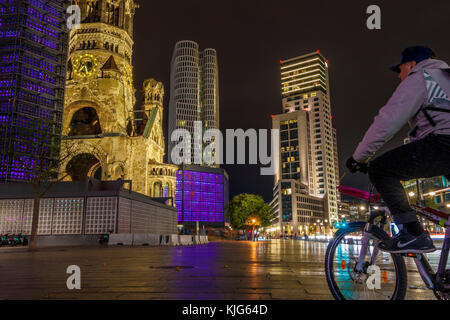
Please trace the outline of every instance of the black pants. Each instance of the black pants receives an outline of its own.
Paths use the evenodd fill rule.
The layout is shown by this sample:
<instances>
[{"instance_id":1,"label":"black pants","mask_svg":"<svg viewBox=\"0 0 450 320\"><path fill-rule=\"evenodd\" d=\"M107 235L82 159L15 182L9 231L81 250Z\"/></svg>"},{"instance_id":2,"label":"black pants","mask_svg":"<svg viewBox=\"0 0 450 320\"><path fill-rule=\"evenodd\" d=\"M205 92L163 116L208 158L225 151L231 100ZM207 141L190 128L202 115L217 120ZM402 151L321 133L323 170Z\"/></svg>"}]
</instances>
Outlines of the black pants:
<instances>
[{"instance_id":1,"label":"black pants","mask_svg":"<svg viewBox=\"0 0 450 320\"><path fill-rule=\"evenodd\" d=\"M402 224L417 221L416 213L410 207L406 193L400 181L405 181L418 178L429 178L439 176L445 176L450 180L450 135L437 135L431 134L422 139L402 146L386 153L370 162L369 167L369 178L380 194L392 213L394 222L398 224Z\"/></svg>"}]
</instances>

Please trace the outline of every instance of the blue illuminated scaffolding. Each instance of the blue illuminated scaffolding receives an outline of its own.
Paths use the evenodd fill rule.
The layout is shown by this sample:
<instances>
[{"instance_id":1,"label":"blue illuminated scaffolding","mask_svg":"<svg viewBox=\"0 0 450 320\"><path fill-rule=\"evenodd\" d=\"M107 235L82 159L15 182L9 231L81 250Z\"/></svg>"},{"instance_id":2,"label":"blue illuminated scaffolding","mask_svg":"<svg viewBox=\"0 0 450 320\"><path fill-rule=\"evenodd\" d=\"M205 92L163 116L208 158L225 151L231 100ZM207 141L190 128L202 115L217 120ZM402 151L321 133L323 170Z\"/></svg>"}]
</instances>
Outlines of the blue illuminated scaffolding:
<instances>
[{"instance_id":1,"label":"blue illuminated scaffolding","mask_svg":"<svg viewBox=\"0 0 450 320\"><path fill-rule=\"evenodd\" d=\"M0 182L17 181L27 181L35 177L37 167L50 166L59 154L59 150L64 100L68 38L65 21L67 0L0 0Z\"/></svg>"}]
</instances>

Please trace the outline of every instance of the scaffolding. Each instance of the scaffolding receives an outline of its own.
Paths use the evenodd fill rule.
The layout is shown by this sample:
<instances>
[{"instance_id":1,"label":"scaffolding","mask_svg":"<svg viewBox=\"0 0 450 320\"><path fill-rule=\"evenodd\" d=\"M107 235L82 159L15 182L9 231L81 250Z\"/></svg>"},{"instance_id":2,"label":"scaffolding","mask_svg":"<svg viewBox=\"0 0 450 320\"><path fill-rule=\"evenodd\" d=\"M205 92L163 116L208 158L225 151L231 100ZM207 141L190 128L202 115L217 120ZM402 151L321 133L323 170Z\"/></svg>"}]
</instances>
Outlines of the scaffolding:
<instances>
[{"instance_id":1,"label":"scaffolding","mask_svg":"<svg viewBox=\"0 0 450 320\"><path fill-rule=\"evenodd\" d=\"M66 9L69 1L63 0L0 0L0 182L23 182L36 178L35 168L52 164L54 159L59 157L65 86L68 43L68 33L66 23Z\"/></svg>"}]
</instances>

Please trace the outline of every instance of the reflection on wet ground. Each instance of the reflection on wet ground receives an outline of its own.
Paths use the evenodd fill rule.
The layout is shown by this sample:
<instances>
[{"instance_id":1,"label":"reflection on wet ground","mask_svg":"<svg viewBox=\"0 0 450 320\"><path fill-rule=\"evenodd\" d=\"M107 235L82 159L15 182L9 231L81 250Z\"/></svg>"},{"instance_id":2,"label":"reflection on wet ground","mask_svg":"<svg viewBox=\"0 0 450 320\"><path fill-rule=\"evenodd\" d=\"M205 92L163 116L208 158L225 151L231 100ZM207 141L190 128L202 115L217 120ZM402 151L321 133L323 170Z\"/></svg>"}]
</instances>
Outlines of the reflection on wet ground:
<instances>
[{"instance_id":1,"label":"reflection on wet ground","mask_svg":"<svg viewBox=\"0 0 450 320\"><path fill-rule=\"evenodd\" d=\"M324 260L327 243L285 240L273 240L269 242L220 241L201 246L180 247L102 247L45 249L33 254L17 249L5 250L0 248L0 267L1 287L9 290L0 290L0 299L206 299L210 300L219 299L332 299L326 283L324 268ZM66 286L67 275L66 270L69 265L78 265L81 269L81 291L69 291ZM409 275L408 285L416 287L424 287L411 259L408 263ZM435 299L431 292L419 288L414 290L408 289L407 299ZM438 253L430 255L433 264L437 265Z\"/></svg>"}]
</instances>

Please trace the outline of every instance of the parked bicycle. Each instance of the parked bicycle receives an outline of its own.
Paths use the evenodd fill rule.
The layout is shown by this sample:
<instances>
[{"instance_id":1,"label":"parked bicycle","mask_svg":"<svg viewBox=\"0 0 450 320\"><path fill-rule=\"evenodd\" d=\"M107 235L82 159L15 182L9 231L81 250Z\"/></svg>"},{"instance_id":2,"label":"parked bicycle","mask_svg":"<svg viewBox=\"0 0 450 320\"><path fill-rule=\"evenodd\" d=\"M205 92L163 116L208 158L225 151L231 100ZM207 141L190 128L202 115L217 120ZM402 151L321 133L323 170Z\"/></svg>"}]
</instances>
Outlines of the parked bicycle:
<instances>
[{"instance_id":1,"label":"parked bicycle","mask_svg":"<svg viewBox=\"0 0 450 320\"><path fill-rule=\"evenodd\" d=\"M4 235L0 235L0 246L7 246L8 244L8 235L6 234Z\"/></svg>"},{"instance_id":2,"label":"parked bicycle","mask_svg":"<svg viewBox=\"0 0 450 320\"><path fill-rule=\"evenodd\" d=\"M416 206L412 206L419 216L441 226L446 230L438 266L435 272L431 266L426 254L392 254L378 250L378 243L390 239L389 235L385 231L389 209L380 202L380 196L354 189L340 186L339 190L341 193L357 197L368 201L370 213L369 222L352 222L337 231L333 239L329 244L326 252L325 265L327 282L333 296L338 300L403 300L406 294L407 286L407 270L404 257L413 259L420 275L427 288L433 291L438 300L450 300L450 269L446 269L447 265L450 247L450 215L433 209Z\"/></svg>"},{"instance_id":3,"label":"parked bicycle","mask_svg":"<svg viewBox=\"0 0 450 320\"><path fill-rule=\"evenodd\" d=\"M100 235L100 236L98 240L100 244L105 244L109 242L109 234L104 234Z\"/></svg>"},{"instance_id":4,"label":"parked bicycle","mask_svg":"<svg viewBox=\"0 0 450 320\"><path fill-rule=\"evenodd\" d=\"M24 236L21 234L16 235L14 234L7 234L3 235L0 235L0 246L19 246L17 245L27 246L28 244L28 238Z\"/></svg>"}]
</instances>

